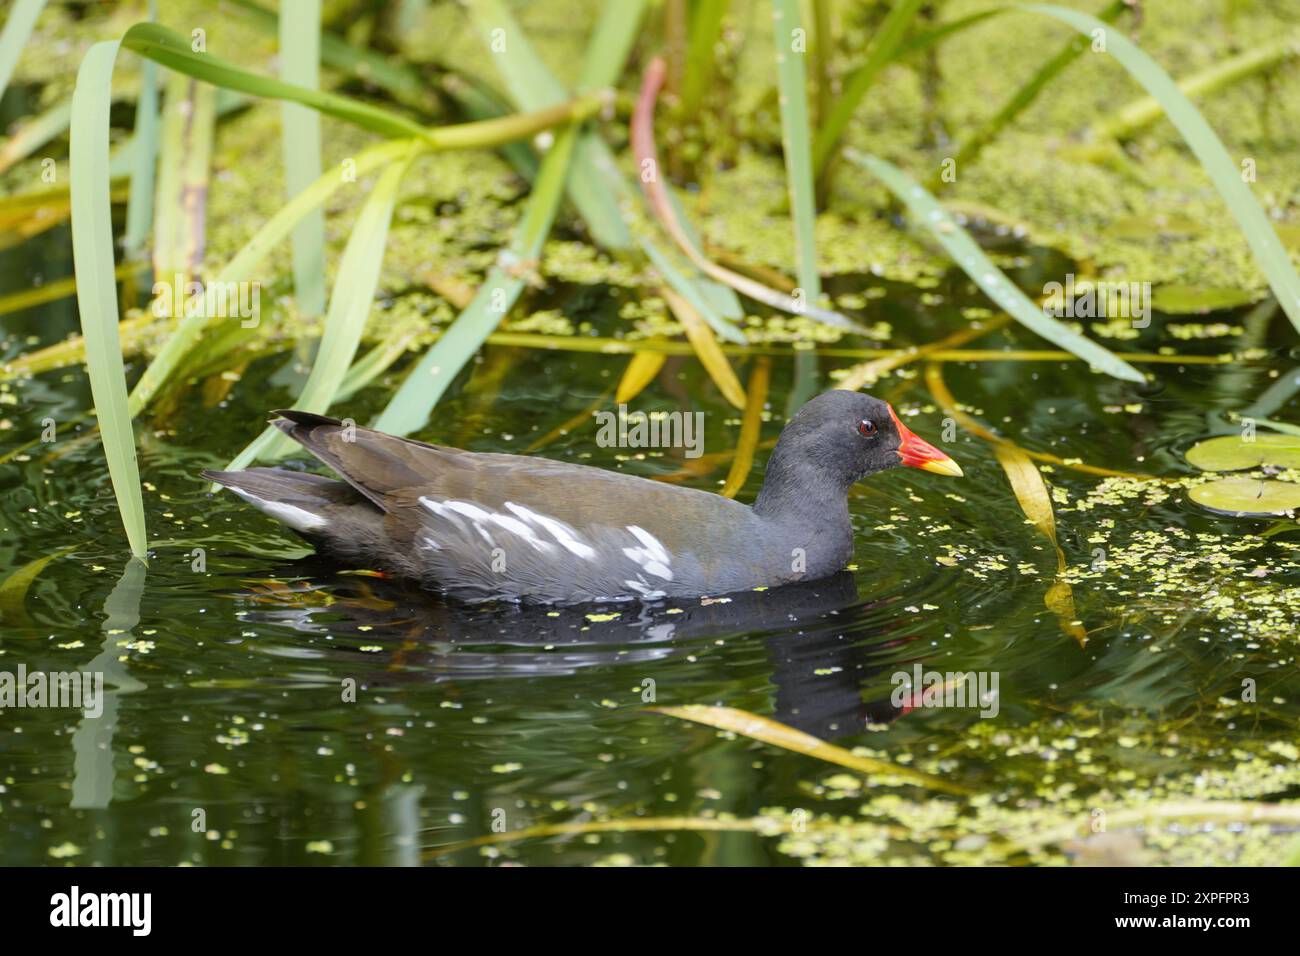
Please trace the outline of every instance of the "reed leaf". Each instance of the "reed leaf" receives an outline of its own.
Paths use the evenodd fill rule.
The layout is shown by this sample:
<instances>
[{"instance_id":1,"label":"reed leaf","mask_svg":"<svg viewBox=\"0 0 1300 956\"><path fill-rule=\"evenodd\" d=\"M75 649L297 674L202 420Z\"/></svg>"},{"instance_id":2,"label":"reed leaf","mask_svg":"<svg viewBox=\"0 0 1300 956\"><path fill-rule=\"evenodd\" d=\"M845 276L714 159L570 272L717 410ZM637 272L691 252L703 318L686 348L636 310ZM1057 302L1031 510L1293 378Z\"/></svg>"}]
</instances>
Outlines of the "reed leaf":
<instances>
[{"instance_id":1,"label":"reed leaf","mask_svg":"<svg viewBox=\"0 0 1300 956\"><path fill-rule=\"evenodd\" d=\"M171 74L168 79L162 125L162 139L157 190L153 262L156 281L171 283L180 275L181 283L171 301L183 301L184 283L198 273L205 251L205 216L215 117L215 89L182 74Z\"/></svg>"},{"instance_id":2,"label":"reed leaf","mask_svg":"<svg viewBox=\"0 0 1300 956\"><path fill-rule=\"evenodd\" d=\"M601 108L603 96L592 94L532 112L478 122L429 128L394 112L336 94L308 89L245 71L212 54L191 52L187 40L164 27L142 22L130 28L121 40L122 45L175 71L217 86L256 96L297 103L388 137L419 138L435 149L486 148L528 138L534 134L569 121L585 119Z\"/></svg>"},{"instance_id":3,"label":"reed leaf","mask_svg":"<svg viewBox=\"0 0 1300 956\"><path fill-rule=\"evenodd\" d=\"M348 75L373 85L389 93L399 102L425 113L437 112L437 101L431 89L416 70L372 50L356 46L335 34L324 30L318 30L321 62ZM271 34L279 36L280 18L277 13L249 0L230 0L236 7L246 14L253 24Z\"/></svg>"},{"instance_id":4,"label":"reed leaf","mask_svg":"<svg viewBox=\"0 0 1300 956\"><path fill-rule=\"evenodd\" d=\"M73 250L79 311L93 400L112 485L132 554L143 561L147 551L147 532L131 417L128 411L125 371L120 343L109 182L106 173L109 161L109 119L112 71L119 46L117 42L100 42L90 48L79 69L72 102L70 176Z\"/></svg>"},{"instance_id":5,"label":"reed leaf","mask_svg":"<svg viewBox=\"0 0 1300 956\"><path fill-rule=\"evenodd\" d=\"M832 110L817 133L812 150L813 167L816 174L821 176L827 168L836 145L856 110L882 70L894 57L923 0L897 0L874 36L865 62L850 75Z\"/></svg>"},{"instance_id":6,"label":"reed leaf","mask_svg":"<svg viewBox=\"0 0 1300 956\"><path fill-rule=\"evenodd\" d=\"M762 424L762 415L767 399L770 380L771 361L767 356L756 358L746 391L747 399L734 457L728 474L720 493L725 497L734 498L743 487L751 470Z\"/></svg>"},{"instance_id":7,"label":"reed leaf","mask_svg":"<svg viewBox=\"0 0 1300 956\"><path fill-rule=\"evenodd\" d=\"M468 12L485 45L492 50L494 30L503 30L504 52L494 56L513 101L521 108L538 109L563 101L568 94L563 85L543 63L504 3L499 0L481 0L468 6ZM580 135L573 161L577 171L566 183L567 194L598 244L611 250L628 250L634 246L615 196L599 168L617 169L615 158L595 132ZM644 15L645 0L607 0L585 53L580 82L586 88L603 88L613 85L622 69Z\"/></svg>"},{"instance_id":8,"label":"reed leaf","mask_svg":"<svg viewBox=\"0 0 1300 956\"><path fill-rule=\"evenodd\" d=\"M655 712L698 723L851 769L871 777L884 776L896 778L931 789L955 795L966 795L965 789L935 776L910 768L857 754L780 722L736 708L699 705L685 705L648 708Z\"/></svg>"},{"instance_id":9,"label":"reed leaf","mask_svg":"<svg viewBox=\"0 0 1300 956\"><path fill-rule=\"evenodd\" d=\"M387 167L377 181L359 214L339 263L316 359L300 394L292 407L299 410L321 413L328 411L346 377L370 314L379 280L391 219L401 181L420 149L419 144L411 144L405 157ZM298 446L271 425L231 462L227 470L241 469L257 459L276 460L294 450Z\"/></svg>"},{"instance_id":10,"label":"reed leaf","mask_svg":"<svg viewBox=\"0 0 1300 956\"><path fill-rule=\"evenodd\" d=\"M595 133L585 133L575 125L561 130L542 162L523 217L508 251L490 272L473 301L421 359L374 423L375 428L403 436L423 426L443 393L516 302L526 283L521 273L539 259L566 190L598 242L622 249L631 244L617 204L594 167L600 162L614 169L614 160ZM495 30L504 30L505 53L497 54L497 64L517 105L541 110L566 98L567 91L542 63L504 4L496 0L481 0L468 8L487 48L494 49ZM622 68L644 12L644 2L609 0L588 44L579 82L585 86L604 87L613 82ZM569 176L570 165L579 164L577 176Z\"/></svg>"},{"instance_id":11,"label":"reed leaf","mask_svg":"<svg viewBox=\"0 0 1300 956\"><path fill-rule=\"evenodd\" d=\"M1113 353L1082 336L1044 313L990 261L976 242L927 191L891 163L877 157L849 150L845 155L880 179L898 199L905 203L919 222L923 224L960 267L997 305L1030 330L1086 361L1101 371L1120 379L1137 382L1145 381L1141 373Z\"/></svg>"},{"instance_id":12,"label":"reed leaf","mask_svg":"<svg viewBox=\"0 0 1300 956\"><path fill-rule=\"evenodd\" d=\"M661 352L636 352L628 363L618 384L615 395L615 404L624 404L631 401L645 389L657 376L665 363L667 356Z\"/></svg>"},{"instance_id":13,"label":"reed leaf","mask_svg":"<svg viewBox=\"0 0 1300 956\"><path fill-rule=\"evenodd\" d=\"M722 25L731 0L698 0L692 16L683 74L681 94L681 113L687 117L693 117L698 112L706 90L711 82L716 64L715 49L720 37Z\"/></svg>"},{"instance_id":14,"label":"reed leaf","mask_svg":"<svg viewBox=\"0 0 1300 956\"><path fill-rule=\"evenodd\" d=\"M282 80L310 89L319 89L320 39L320 0L294 0L282 4L279 19L279 42ZM306 317L320 316L326 303L324 211L318 206L299 221L292 232L292 263L296 304L299 314ZM282 149L284 160L286 197L291 199L318 179L322 173L320 115L315 111L291 101L282 104Z\"/></svg>"},{"instance_id":15,"label":"reed leaf","mask_svg":"<svg viewBox=\"0 0 1300 956\"><path fill-rule=\"evenodd\" d=\"M1178 81L1178 90L1188 98L1202 97L1216 92L1232 84L1256 75L1276 65L1300 54L1300 37L1293 33L1268 43L1256 45L1241 53ZM1125 139L1162 117L1165 111L1159 100L1153 96L1147 96L1136 100L1121 108L1109 119L1094 125L1091 138L1100 140L1111 139Z\"/></svg>"},{"instance_id":16,"label":"reed leaf","mask_svg":"<svg viewBox=\"0 0 1300 956\"><path fill-rule=\"evenodd\" d=\"M577 135L576 126L562 130L546 156L511 245L488 275L475 298L415 366L372 426L389 434L406 435L422 427L446 389L516 302L526 282L522 272L539 258L560 203Z\"/></svg>"},{"instance_id":17,"label":"reed leaf","mask_svg":"<svg viewBox=\"0 0 1300 956\"><path fill-rule=\"evenodd\" d=\"M1156 99L1195 155L1241 227L1246 241L1260 265L1279 303L1296 328L1300 331L1300 279L1265 212L1242 177L1240 170L1208 123L1177 85L1155 61L1118 31L1087 14L1048 4L1027 4L1018 8L1052 17L1088 36L1102 30L1108 52Z\"/></svg>"},{"instance_id":18,"label":"reed leaf","mask_svg":"<svg viewBox=\"0 0 1300 956\"><path fill-rule=\"evenodd\" d=\"M679 267L670 255L644 236L638 235L637 239L641 248L655 269L678 295L687 300L716 334L734 343L742 345L748 341L741 329L726 319L720 309L717 297L710 294L710 288L719 288L716 284L700 279L697 273L690 273Z\"/></svg>"},{"instance_id":19,"label":"reed leaf","mask_svg":"<svg viewBox=\"0 0 1300 956\"><path fill-rule=\"evenodd\" d=\"M804 296L813 303L821 298L821 291L815 244L816 205L812 166L806 83L805 56L807 31L801 26L798 0L772 0L783 148L792 217L794 222L796 242L796 274ZM805 47L797 48L796 37L804 38Z\"/></svg>"},{"instance_id":20,"label":"reed leaf","mask_svg":"<svg viewBox=\"0 0 1300 956\"><path fill-rule=\"evenodd\" d=\"M746 395L728 360L715 339L712 330L691 302L667 286L660 290L669 307L681 324L689 342L707 372L726 400L739 409L746 408Z\"/></svg>"},{"instance_id":21,"label":"reed leaf","mask_svg":"<svg viewBox=\"0 0 1300 956\"><path fill-rule=\"evenodd\" d=\"M1081 647L1087 643L1086 630L1077 619L1070 585L1061 577L1066 569L1066 560L1058 542L1051 496L1037 466L1021 449L1009 443L996 443L994 449L996 457L1006 475L1021 508L1027 518L1042 535L1047 538L1055 552L1057 560L1057 577L1046 593L1044 599L1045 606L1054 613L1063 632L1077 640Z\"/></svg>"},{"instance_id":22,"label":"reed leaf","mask_svg":"<svg viewBox=\"0 0 1300 956\"><path fill-rule=\"evenodd\" d=\"M4 173L51 141L67 132L71 117L71 102L69 98L24 122L0 144L0 174Z\"/></svg>"},{"instance_id":23,"label":"reed leaf","mask_svg":"<svg viewBox=\"0 0 1300 956\"><path fill-rule=\"evenodd\" d=\"M0 98L2 98L21 54L45 5L45 0L17 0L10 9L0 36Z\"/></svg>"}]
</instances>

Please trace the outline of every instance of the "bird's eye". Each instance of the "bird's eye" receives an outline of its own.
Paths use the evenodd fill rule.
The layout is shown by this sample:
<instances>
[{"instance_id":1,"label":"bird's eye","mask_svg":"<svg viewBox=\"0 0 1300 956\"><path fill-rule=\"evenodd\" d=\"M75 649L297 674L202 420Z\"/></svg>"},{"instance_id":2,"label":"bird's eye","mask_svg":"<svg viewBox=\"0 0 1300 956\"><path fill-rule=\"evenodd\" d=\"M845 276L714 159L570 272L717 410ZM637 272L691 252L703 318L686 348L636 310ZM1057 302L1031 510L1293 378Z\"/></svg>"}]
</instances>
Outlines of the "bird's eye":
<instances>
[{"instance_id":1,"label":"bird's eye","mask_svg":"<svg viewBox=\"0 0 1300 956\"><path fill-rule=\"evenodd\" d=\"M872 420L864 419L858 423L857 429L860 435L864 437L873 437L877 431L877 426Z\"/></svg>"}]
</instances>

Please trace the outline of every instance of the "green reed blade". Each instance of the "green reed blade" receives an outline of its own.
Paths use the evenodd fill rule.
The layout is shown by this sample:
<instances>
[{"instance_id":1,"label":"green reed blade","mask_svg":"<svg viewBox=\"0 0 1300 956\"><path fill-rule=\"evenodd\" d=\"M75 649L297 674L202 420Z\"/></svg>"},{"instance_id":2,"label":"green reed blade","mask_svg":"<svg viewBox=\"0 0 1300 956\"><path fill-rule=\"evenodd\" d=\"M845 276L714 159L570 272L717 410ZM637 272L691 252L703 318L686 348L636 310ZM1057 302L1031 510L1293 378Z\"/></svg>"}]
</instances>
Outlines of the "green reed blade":
<instances>
[{"instance_id":1,"label":"green reed blade","mask_svg":"<svg viewBox=\"0 0 1300 956\"><path fill-rule=\"evenodd\" d=\"M682 115L692 117L697 113L713 75L717 62L715 51L721 32L723 22L731 0L699 0L691 18L689 39L684 68L681 96Z\"/></svg>"},{"instance_id":2,"label":"green reed blade","mask_svg":"<svg viewBox=\"0 0 1300 956\"><path fill-rule=\"evenodd\" d=\"M7 139L0 143L0 174L4 173L51 141L67 132L71 119L71 102L70 98L23 122Z\"/></svg>"},{"instance_id":3,"label":"green reed blade","mask_svg":"<svg viewBox=\"0 0 1300 956\"><path fill-rule=\"evenodd\" d=\"M814 235L816 213L807 99L805 62L808 32L801 25L798 0L772 0L772 7L785 164L796 238L797 279L807 300L815 302L821 294Z\"/></svg>"},{"instance_id":4,"label":"green reed blade","mask_svg":"<svg viewBox=\"0 0 1300 956\"><path fill-rule=\"evenodd\" d=\"M214 131L216 91L213 87L181 74L169 74L163 112L161 150L156 190L156 210L153 262L156 281L172 283L179 274L185 282L197 273L205 252L205 217Z\"/></svg>"},{"instance_id":5,"label":"green reed blade","mask_svg":"<svg viewBox=\"0 0 1300 956\"><path fill-rule=\"evenodd\" d=\"M125 259L136 260L142 258L154 212L154 194L157 163L159 130L158 97L158 65L150 60L144 60L141 71L141 89L137 99L134 131L131 143L131 185L127 208L123 246ZM157 19L157 0L149 0L149 20Z\"/></svg>"},{"instance_id":6,"label":"green reed blade","mask_svg":"<svg viewBox=\"0 0 1300 956\"><path fill-rule=\"evenodd\" d=\"M813 146L814 171L820 176L825 171L835 146L859 105L881 71L894 57L923 0L897 0L872 40L866 61L850 75L829 116L818 131Z\"/></svg>"},{"instance_id":7,"label":"green reed blade","mask_svg":"<svg viewBox=\"0 0 1300 956\"><path fill-rule=\"evenodd\" d=\"M487 276L474 299L413 368L372 427L395 435L406 435L422 427L445 391L518 299L525 283L520 271L539 258L560 204L578 134L575 126L563 129L546 155L511 247Z\"/></svg>"},{"instance_id":8,"label":"green reed blade","mask_svg":"<svg viewBox=\"0 0 1300 956\"><path fill-rule=\"evenodd\" d=\"M119 44L115 41L97 43L88 51L79 70L72 101L70 174L73 252L81 326L86 345L87 369L111 481L132 554L143 559L147 550L147 533L131 417L127 409L126 377L120 342L111 209L107 171L109 159L109 120L112 72Z\"/></svg>"},{"instance_id":9,"label":"green reed blade","mask_svg":"<svg viewBox=\"0 0 1300 956\"><path fill-rule=\"evenodd\" d=\"M1001 308L1032 331L1116 378L1138 382L1146 381L1141 374L1113 353L1080 335L1049 316L1023 293L1006 275L991 262L976 242L926 190L896 167L879 157L846 150L844 155L879 178L899 200L906 204L919 223L923 224L966 274Z\"/></svg>"},{"instance_id":10,"label":"green reed blade","mask_svg":"<svg viewBox=\"0 0 1300 956\"><path fill-rule=\"evenodd\" d=\"M7 17L0 38L0 98L3 96L18 60L31 35L36 21L45 6L45 0L16 0Z\"/></svg>"},{"instance_id":11,"label":"green reed blade","mask_svg":"<svg viewBox=\"0 0 1300 956\"><path fill-rule=\"evenodd\" d=\"M282 4L279 20L281 78L308 89L319 89L320 35L320 0L294 0ZM286 197L291 199L318 179L322 173L320 115L316 111L295 103L287 102L282 105L282 148L284 160ZM300 315L313 318L323 312L326 302L324 212L319 206L306 215L295 227L292 234L292 258L296 304Z\"/></svg>"}]
</instances>

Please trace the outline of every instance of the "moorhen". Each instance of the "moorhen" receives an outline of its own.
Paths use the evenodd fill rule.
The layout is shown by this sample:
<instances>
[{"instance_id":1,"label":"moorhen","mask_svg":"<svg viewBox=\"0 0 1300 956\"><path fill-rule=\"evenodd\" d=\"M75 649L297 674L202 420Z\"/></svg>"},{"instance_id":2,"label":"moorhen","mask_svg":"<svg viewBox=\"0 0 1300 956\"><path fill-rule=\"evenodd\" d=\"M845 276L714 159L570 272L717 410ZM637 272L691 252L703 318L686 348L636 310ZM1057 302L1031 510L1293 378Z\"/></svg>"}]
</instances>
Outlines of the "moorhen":
<instances>
[{"instance_id":1,"label":"moorhen","mask_svg":"<svg viewBox=\"0 0 1300 956\"><path fill-rule=\"evenodd\" d=\"M313 413L283 410L273 422L345 480L274 468L202 473L302 535L325 555L462 597L566 604L592 601L699 597L822 578L843 569L854 552L846 492L863 477L902 464L960 477L958 464L903 426L888 403L861 393L833 389L807 402L787 424L768 462L763 486L752 507L719 495L582 465L508 454L469 452L391 436Z\"/></svg>"}]
</instances>

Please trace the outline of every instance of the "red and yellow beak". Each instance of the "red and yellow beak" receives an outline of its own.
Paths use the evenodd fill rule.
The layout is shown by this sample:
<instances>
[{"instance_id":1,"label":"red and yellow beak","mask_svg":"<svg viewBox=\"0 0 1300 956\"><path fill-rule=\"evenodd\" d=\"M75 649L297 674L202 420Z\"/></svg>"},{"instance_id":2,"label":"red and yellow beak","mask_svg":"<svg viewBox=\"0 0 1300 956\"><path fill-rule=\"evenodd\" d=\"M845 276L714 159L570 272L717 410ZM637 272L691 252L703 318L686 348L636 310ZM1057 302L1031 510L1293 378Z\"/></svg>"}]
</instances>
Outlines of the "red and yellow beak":
<instances>
[{"instance_id":1,"label":"red and yellow beak","mask_svg":"<svg viewBox=\"0 0 1300 956\"><path fill-rule=\"evenodd\" d=\"M898 451L902 464L934 473L957 477L961 477L963 473L959 465L948 456L920 438L902 423L890 405L889 412L900 437L900 443Z\"/></svg>"}]
</instances>

